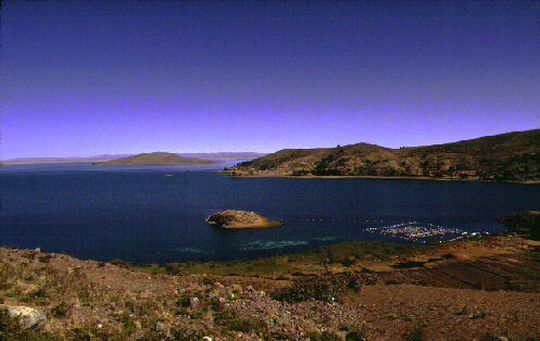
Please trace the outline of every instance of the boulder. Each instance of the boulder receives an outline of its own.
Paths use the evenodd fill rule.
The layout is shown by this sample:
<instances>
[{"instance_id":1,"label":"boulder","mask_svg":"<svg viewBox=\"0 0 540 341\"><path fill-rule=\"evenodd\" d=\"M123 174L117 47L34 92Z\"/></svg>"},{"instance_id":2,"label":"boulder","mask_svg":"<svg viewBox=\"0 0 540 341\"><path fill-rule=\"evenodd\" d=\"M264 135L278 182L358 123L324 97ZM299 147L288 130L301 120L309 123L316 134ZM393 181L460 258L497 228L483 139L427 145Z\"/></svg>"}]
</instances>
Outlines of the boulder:
<instances>
[{"instance_id":1,"label":"boulder","mask_svg":"<svg viewBox=\"0 0 540 341\"><path fill-rule=\"evenodd\" d=\"M14 318L18 318L22 329L28 329L40 326L45 320L45 316L38 310L34 308L23 306L15 306L3 304L0 304L0 309L6 309L9 315Z\"/></svg>"}]
</instances>

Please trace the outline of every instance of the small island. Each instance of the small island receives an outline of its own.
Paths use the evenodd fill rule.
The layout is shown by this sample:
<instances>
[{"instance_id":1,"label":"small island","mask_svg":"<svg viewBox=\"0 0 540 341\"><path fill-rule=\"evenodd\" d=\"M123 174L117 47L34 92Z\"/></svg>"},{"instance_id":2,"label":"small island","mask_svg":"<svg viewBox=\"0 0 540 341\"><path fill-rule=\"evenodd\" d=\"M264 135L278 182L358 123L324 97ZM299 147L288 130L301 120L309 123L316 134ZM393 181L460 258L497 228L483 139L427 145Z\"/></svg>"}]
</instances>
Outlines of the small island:
<instances>
[{"instance_id":1,"label":"small island","mask_svg":"<svg viewBox=\"0 0 540 341\"><path fill-rule=\"evenodd\" d=\"M144 153L112 160L104 162L94 163L96 165L114 166L119 165L165 165L186 164L184 165L193 164L215 164L217 161L199 158L183 157L173 153L163 152L155 152L151 153Z\"/></svg>"},{"instance_id":2,"label":"small island","mask_svg":"<svg viewBox=\"0 0 540 341\"><path fill-rule=\"evenodd\" d=\"M212 214L206 218L206 222L212 225L216 225L228 229L260 228L278 227L282 225L282 222L278 221L271 221L265 217L255 212L250 211L232 210L224 210Z\"/></svg>"}]
</instances>

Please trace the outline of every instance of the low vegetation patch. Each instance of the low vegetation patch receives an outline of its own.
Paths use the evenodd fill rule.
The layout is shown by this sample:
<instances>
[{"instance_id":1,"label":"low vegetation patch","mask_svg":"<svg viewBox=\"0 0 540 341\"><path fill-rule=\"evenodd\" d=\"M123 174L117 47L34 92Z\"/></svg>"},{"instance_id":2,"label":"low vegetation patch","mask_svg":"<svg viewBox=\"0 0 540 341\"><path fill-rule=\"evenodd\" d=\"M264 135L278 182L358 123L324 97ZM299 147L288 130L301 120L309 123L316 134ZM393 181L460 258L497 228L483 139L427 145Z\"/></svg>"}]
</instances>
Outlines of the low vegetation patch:
<instances>
[{"instance_id":1,"label":"low vegetation patch","mask_svg":"<svg viewBox=\"0 0 540 341\"><path fill-rule=\"evenodd\" d=\"M356 272L354 273L326 274L319 276L311 276L304 278L296 279L291 286L279 289L272 293L271 297L277 300L292 303L306 301L312 299L322 301L341 301L342 295L347 291L359 291L364 284L373 284L377 281L367 273Z\"/></svg>"}]
</instances>

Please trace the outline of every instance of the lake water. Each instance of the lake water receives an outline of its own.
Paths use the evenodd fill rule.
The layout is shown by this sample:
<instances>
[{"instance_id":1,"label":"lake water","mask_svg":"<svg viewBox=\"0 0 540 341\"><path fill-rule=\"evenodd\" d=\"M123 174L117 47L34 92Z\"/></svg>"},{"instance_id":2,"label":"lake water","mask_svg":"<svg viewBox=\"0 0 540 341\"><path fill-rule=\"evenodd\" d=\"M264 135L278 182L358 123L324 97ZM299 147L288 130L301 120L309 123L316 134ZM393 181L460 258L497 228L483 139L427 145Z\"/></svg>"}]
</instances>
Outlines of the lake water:
<instances>
[{"instance_id":1,"label":"lake water","mask_svg":"<svg viewBox=\"0 0 540 341\"><path fill-rule=\"evenodd\" d=\"M66 252L77 257L103 260L120 259L142 263L196 260L226 260L264 256L284 252L296 251L345 240L370 239L423 242L432 239L448 239L469 232L493 233L502 229L495 219L499 216L517 211L537 209L540 202L540 186L500 183L354 179L230 178L215 171L236 162L228 160L228 164L197 166L104 167L85 164L8 166L0 169L0 245L42 249L49 252ZM205 217L212 212L229 208L258 211L271 218L285 220L285 225L279 228L226 231L204 223ZM429 230L444 232L436 235L424 234ZM415 238L406 238L419 232Z\"/></svg>"}]
</instances>

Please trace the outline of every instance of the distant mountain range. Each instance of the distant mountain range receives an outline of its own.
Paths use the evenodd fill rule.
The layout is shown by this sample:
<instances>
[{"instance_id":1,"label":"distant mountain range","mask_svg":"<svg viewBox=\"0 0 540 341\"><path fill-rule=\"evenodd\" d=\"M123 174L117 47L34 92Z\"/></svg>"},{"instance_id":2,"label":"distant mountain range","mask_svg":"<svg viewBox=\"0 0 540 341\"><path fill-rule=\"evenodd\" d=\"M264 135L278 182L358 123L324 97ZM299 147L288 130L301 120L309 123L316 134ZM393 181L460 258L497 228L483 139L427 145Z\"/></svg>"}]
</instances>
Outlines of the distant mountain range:
<instances>
[{"instance_id":1,"label":"distant mountain range","mask_svg":"<svg viewBox=\"0 0 540 341\"><path fill-rule=\"evenodd\" d=\"M78 163L98 163L126 157L133 156L133 154L106 154L104 155L100 155L88 157L47 157L25 158L19 158L0 161L1 164L6 165L38 164ZM182 157L192 158L213 159L226 159L249 160L266 155L262 153L246 152L216 152L214 153L182 153L176 154Z\"/></svg>"},{"instance_id":2,"label":"distant mountain range","mask_svg":"<svg viewBox=\"0 0 540 341\"><path fill-rule=\"evenodd\" d=\"M24 158L18 158L0 161L1 165L12 165L35 164L50 164L73 163L85 163L102 162L121 157L127 156L129 155L105 155L86 157L46 157Z\"/></svg>"},{"instance_id":3,"label":"distant mountain range","mask_svg":"<svg viewBox=\"0 0 540 341\"><path fill-rule=\"evenodd\" d=\"M155 152L151 153L145 153L112 160L104 162L99 162L94 164L107 166L108 165L160 165L183 164L212 164L218 162L207 159L183 157L173 153L161 152Z\"/></svg>"},{"instance_id":4,"label":"distant mountain range","mask_svg":"<svg viewBox=\"0 0 540 341\"><path fill-rule=\"evenodd\" d=\"M333 148L303 149L286 149L246 162L241 163L227 170L230 174L240 176L352 176L397 177L418 177L460 179L474 179L524 181L540 181L540 129L519 132L515 132L438 145L414 147L404 147L397 149L387 148L371 144L361 143Z\"/></svg>"}]
</instances>

